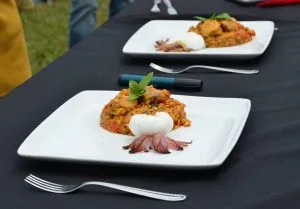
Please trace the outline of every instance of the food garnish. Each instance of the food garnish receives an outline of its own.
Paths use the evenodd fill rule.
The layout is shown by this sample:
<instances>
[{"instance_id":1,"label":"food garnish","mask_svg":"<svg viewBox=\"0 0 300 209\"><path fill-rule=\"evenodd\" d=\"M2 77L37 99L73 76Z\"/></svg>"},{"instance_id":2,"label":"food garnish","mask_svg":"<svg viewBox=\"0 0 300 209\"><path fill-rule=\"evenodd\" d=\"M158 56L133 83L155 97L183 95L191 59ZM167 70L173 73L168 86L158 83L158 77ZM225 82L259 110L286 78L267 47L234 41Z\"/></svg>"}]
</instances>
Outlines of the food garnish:
<instances>
[{"instance_id":1,"label":"food garnish","mask_svg":"<svg viewBox=\"0 0 300 209\"><path fill-rule=\"evenodd\" d=\"M123 147L123 149L130 149L128 153L147 152L151 149L159 153L167 154L170 153L169 149L179 150L183 150L184 146L185 147L192 142L179 141L169 138L166 134L173 129L173 120L168 113L164 112L158 112L154 115L138 114L131 117L131 119L129 123L129 127L132 132L136 137L130 144Z\"/></svg>"},{"instance_id":2,"label":"food garnish","mask_svg":"<svg viewBox=\"0 0 300 209\"><path fill-rule=\"evenodd\" d=\"M218 20L225 19L223 20L228 19L232 19L232 18L228 13L224 13L216 14L218 13L214 13L208 18L207 18L199 16L197 16L193 17L199 20L204 21L208 19L213 20Z\"/></svg>"},{"instance_id":3,"label":"food garnish","mask_svg":"<svg viewBox=\"0 0 300 209\"><path fill-rule=\"evenodd\" d=\"M153 72L152 72L148 74L138 83L136 81L132 80L129 81L129 85L130 93L128 97L128 100L132 102L133 102L146 93L146 89L145 89L147 85L148 85L151 80L153 76Z\"/></svg>"}]
</instances>

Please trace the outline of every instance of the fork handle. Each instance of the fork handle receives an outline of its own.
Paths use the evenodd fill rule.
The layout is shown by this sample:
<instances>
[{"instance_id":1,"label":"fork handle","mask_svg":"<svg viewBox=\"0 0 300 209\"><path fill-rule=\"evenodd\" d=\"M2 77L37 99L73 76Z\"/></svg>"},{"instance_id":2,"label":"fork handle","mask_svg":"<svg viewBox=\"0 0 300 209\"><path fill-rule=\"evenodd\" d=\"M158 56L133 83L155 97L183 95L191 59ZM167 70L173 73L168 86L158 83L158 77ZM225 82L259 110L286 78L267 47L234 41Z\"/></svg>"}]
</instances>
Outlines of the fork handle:
<instances>
[{"instance_id":1,"label":"fork handle","mask_svg":"<svg viewBox=\"0 0 300 209\"><path fill-rule=\"evenodd\" d=\"M247 74L254 74L259 72L259 70L246 70L234 69L230 68L216 67L212 66L200 65L196 65L188 67L188 69L193 68L203 68L219 71L230 72L234 73Z\"/></svg>"},{"instance_id":2,"label":"fork handle","mask_svg":"<svg viewBox=\"0 0 300 209\"><path fill-rule=\"evenodd\" d=\"M121 185L104 182L92 181L88 181L90 182L86 182L81 186L91 185L95 185L102 186L118 190L134 194L151 198L156 199L168 201L181 201L186 199L186 195L182 194L177 194L165 193L154 191L148 190L132 187Z\"/></svg>"}]
</instances>

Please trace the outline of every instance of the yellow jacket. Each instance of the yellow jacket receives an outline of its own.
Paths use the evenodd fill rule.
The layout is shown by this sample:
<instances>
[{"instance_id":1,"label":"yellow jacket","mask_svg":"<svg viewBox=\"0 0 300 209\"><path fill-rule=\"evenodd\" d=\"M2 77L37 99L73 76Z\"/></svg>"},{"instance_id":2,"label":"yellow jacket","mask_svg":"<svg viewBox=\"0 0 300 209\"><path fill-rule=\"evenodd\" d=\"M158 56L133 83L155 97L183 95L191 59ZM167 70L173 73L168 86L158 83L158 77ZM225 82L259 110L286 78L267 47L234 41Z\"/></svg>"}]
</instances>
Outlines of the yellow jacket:
<instances>
[{"instance_id":1,"label":"yellow jacket","mask_svg":"<svg viewBox=\"0 0 300 209\"><path fill-rule=\"evenodd\" d=\"M0 97L7 94L16 87L21 84L29 78L30 78L31 74L30 66L26 47L24 37L22 26L15 1L16 0L0 0Z\"/></svg>"}]
</instances>

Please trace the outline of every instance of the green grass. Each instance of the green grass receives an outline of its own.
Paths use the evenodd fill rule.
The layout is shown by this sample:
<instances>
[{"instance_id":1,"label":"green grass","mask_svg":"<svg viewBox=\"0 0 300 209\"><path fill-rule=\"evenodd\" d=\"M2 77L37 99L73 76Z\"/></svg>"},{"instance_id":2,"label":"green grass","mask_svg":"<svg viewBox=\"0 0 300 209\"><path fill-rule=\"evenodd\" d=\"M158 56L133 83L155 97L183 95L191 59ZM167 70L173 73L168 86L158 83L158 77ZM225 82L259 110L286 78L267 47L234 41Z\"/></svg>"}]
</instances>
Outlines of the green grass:
<instances>
[{"instance_id":1,"label":"green grass","mask_svg":"<svg viewBox=\"0 0 300 209\"><path fill-rule=\"evenodd\" d=\"M28 49L33 74L38 72L50 63L66 52L68 49L68 29L70 10L70 0L56 0L51 7L46 4L42 4L38 5L33 9L20 11L20 15L23 23L24 31ZM107 19L108 11L108 0L100 0L99 3L99 7L98 14L97 18L98 26L103 23Z\"/></svg>"}]
</instances>

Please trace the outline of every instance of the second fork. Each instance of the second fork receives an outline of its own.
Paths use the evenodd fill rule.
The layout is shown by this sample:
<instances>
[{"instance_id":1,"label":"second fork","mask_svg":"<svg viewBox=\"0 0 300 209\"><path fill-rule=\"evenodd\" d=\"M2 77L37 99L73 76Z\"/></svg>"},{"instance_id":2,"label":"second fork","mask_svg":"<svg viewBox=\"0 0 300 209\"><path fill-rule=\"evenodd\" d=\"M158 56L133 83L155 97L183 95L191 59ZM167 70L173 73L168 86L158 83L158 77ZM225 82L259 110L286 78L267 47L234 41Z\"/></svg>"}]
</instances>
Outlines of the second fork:
<instances>
[{"instance_id":1,"label":"second fork","mask_svg":"<svg viewBox=\"0 0 300 209\"><path fill-rule=\"evenodd\" d=\"M259 70L254 69L248 70L236 69L219 67L202 65L196 65L190 66L186 68L180 69L177 70L164 67L158 65L153 63L148 64L154 69L161 72L172 74L176 74L185 72L192 68L200 68L213 70L217 71L234 73L241 74L255 74L259 72Z\"/></svg>"}]
</instances>

